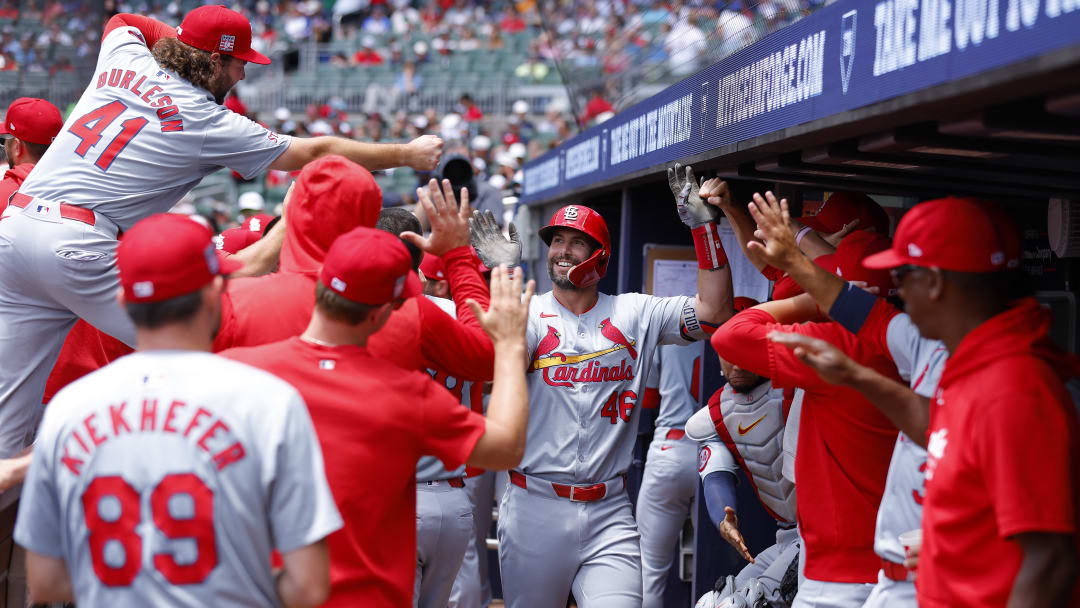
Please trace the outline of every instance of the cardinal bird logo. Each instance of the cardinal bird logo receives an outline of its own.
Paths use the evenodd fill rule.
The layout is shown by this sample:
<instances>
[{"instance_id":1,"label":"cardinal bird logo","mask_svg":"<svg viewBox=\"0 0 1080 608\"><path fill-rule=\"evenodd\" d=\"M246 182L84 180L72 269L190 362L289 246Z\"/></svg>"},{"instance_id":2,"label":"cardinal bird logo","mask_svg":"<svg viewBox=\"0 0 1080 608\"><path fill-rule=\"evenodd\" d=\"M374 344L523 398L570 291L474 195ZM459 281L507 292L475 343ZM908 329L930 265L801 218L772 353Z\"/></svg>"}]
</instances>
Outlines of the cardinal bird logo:
<instances>
[{"instance_id":1,"label":"cardinal bird logo","mask_svg":"<svg viewBox=\"0 0 1080 608\"><path fill-rule=\"evenodd\" d=\"M534 357L534 362L539 359L546 357L557 357L566 362L566 357L563 353L553 352L560 344L561 340L561 336L555 328L549 325L547 333L540 341L537 347Z\"/></svg>"},{"instance_id":2,"label":"cardinal bird logo","mask_svg":"<svg viewBox=\"0 0 1080 608\"><path fill-rule=\"evenodd\" d=\"M632 359L636 360L637 354L636 350L631 343L618 328L611 324L610 319L607 318L600 322L600 327L602 335L617 345L625 346Z\"/></svg>"}]
</instances>

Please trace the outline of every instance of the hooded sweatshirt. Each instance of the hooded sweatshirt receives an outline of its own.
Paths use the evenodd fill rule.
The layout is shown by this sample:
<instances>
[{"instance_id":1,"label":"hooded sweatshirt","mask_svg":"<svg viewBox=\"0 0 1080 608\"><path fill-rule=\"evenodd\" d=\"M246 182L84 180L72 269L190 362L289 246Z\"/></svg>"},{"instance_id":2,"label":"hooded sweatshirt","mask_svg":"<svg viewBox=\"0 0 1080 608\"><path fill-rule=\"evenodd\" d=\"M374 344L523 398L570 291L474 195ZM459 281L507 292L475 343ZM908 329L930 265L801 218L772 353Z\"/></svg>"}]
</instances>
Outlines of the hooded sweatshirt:
<instances>
[{"instance_id":1,"label":"hooded sweatshirt","mask_svg":"<svg viewBox=\"0 0 1080 608\"><path fill-rule=\"evenodd\" d=\"M301 335L312 317L317 276L330 245L337 236L357 226L374 226L381 209L382 193L369 172L340 156L328 156L308 164L301 173L286 213L286 234L280 256L279 272L264 276L230 281L223 299L222 327L214 343L215 352L239 346L256 346ZM456 301L460 323L426 298L411 298L399 309L393 312L385 326L369 338L368 348L374 355L386 358L407 369L437 368L461 379L486 381L492 378L494 354L492 344L465 303L470 297L486 308L490 297L476 268L470 248L464 245L442 256Z\"/></svg>"},{"instance_id":2,"label":"hooded sweatshirt","mask_svg":"<svg viewBox=\"0 0 1080 608\"><path fill-rule=\"evenodd\" d=\"M23 163L11 168L6 171L2 180L0 180L0 214L6 209L10 196L19 189L22 183L34 167L34 163Z\"/></svg>"},{"instance_id":3,"label":"hooded sweatshirt","mask_svg":"<svg viewBox=\"0 0 1080 608\"><path fill-rule=\"evenodd\" d=\"M919 606L1003 606L1007 603L1024 555L1019 544L1008 538L1021 533L1071 533L1080 551L1080 455L1078 451L1077 400L1080 395L1080 360L1057 347L1049 337L1050 315L1032 298L1025 298L968 333L948 359L935 396L931 399L922 543L917 581ZM1074 585L1071 606L1080 606L1080 585Z\"/></svg>"}]
</instances>

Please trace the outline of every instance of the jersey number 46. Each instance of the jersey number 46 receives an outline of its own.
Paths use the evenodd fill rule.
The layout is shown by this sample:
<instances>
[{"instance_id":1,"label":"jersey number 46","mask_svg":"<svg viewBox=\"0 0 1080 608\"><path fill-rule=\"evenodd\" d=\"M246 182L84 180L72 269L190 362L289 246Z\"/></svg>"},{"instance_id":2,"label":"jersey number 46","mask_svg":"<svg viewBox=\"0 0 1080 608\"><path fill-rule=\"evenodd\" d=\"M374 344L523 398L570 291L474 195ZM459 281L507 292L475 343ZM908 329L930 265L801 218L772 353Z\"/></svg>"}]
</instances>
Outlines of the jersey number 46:
<instances>
[{"instance_id":1,"label":"jersey number 46","mask_svg":"<svg viewBox=\"0 0 1080 608\"><path fill-rule=\"evenodd\" d=\"M82 496L86 525L89 531L89 548L94 571L101 582L108 586L126 586L132 584L142 567L142 539L136 531L141 519L141 497L136 490L120 476L101 476L94 479L87 487ZM150 497L151 513L155 527L170 539L193 538L196 544L197 556L193 563L180 565L171 553L158 553L153 556L154 567L171 583L177 585L201 583L218 564L213 521L213 491L193 473L179 473L165 476L152 491ZM188 495L193 507L191 518L177 518L170 513L169 502L176 495ZM115 566L106 562L105 551L111 540L123 548L123 563ZM119 505L119 514L106 520L102 513L102 500L106 497L114 497Z\"/></svg>"},{"instance_id":2,"label":"jersey number 46","mask_svg":"<svg viewBox=\"0 0 1080 608\"><path fill-rule=\"evenodd\" d=\"M634 391L627 390L621 393L614 391L601 408L600 415L609 419L611 424L616 424L619 419L627 423L631 419L637 395Z\"/></svg>"}]
</instances>

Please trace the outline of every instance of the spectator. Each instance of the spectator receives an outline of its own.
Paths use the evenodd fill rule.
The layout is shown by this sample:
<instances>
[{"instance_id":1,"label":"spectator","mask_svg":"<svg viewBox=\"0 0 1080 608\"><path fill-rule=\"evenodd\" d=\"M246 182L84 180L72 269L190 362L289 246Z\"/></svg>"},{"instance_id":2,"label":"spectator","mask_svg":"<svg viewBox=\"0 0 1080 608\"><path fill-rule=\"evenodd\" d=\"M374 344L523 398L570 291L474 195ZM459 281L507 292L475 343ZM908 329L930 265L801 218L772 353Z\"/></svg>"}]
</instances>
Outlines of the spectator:
<instances>
[{"instance_id":1,"label":"spectator","mask_svg":"<svg viewBox=\"0 0 1080 608\"><path fill-rule=\"evenodd\" d=\"M429 45L423 41L417 41L413 46L414 57L413 62L417 65L427 64L430 60L429 51Z\"/></svg>"},{"instance_id":2,"label":"spectator","mask_svg":"<svg viewBox=\"0 0 1080 608\"><path fill-rule=\"evenodd\" d=\"M361 47L354 55L352 61L354 65L381 65L383 62L383 58L375 49L375 38L370 35L366 35L362 38Z\"/></svg>"},{"instance_id":3,"label":"spectator","mask_svg":"<svg viewBox=\"0 0 1080 608\"><path fill-rule=\"evenodd\" d=\"M596 89L586 105L584 114L582 117L582 123L588 123L602 113L607 112L614 111L613 105L605 99L600 89Z\"/></svg>"},{"instance_id":4,"label":"spectator","mask_svg":"<svg viewBox=\"0 0 1080 608\"><path fill-rule=\"evenodd\" d=\"M506 46L499 29L494 29L489 37L485 48L488 50L501 50Z\"/></svg>"},{"instance_id":5,"label":"spectator","mask_svg":"<svg viewBox=\"0 0 1080 608\"><path fill-rule=\"evenodd\" d=\"M458 112L461 113L463 120L469 123L474 123L483 119L484 114L476 104L470 95L466 93L461 96L458 105Z\"/></svg>"},{"instance_id":6,"label":"spectator","mask_svg":"<svg viewBox=\"0 0 1080 608\"><path fill-rule=\"evenodd\" d=\"M481 41L477 39L472 28L465 27L462 32L461 37L457 42L457 49L463 52L467 52L479 50L481 47Z\"/></svg>"},{"instance_id":7,"label":"spectator","mask_svg":"<svg viewBox=\"0 0 1080 608\"><path fill-rule=\"evenodd\" d=\"M720 54L716 59L725 57L749 45L756 39L757 35L751 19L742 13L731 10L725 10L719 16L716 26L716 33L720 43Z\"/></svg>"},{"instance_id":8,"label":"spectator","mask_svg":"<svg viewBox=\"0 0 1080 608\"><path fill-rule=\"evenodd\" d=\"M387 17L384 6L378 5L374 6L370 15L363 21L362 31L366 34L377 36L385 35L391 31L390 19Z\"/></svg>"},{"instance_id":9,"label":"spectator","mask_svg":"<svg viewBox=\"0 0 1080 608\"><path fill-rule=\"evenodd\" d=\"M669 67L673 74L680 75L687 75L699 71L702 56L705 46L705 35L697 26L697 15L691 14L685 20L680 20L664 39L664 47L669 56Z\"/></svg>"}]
</instances>

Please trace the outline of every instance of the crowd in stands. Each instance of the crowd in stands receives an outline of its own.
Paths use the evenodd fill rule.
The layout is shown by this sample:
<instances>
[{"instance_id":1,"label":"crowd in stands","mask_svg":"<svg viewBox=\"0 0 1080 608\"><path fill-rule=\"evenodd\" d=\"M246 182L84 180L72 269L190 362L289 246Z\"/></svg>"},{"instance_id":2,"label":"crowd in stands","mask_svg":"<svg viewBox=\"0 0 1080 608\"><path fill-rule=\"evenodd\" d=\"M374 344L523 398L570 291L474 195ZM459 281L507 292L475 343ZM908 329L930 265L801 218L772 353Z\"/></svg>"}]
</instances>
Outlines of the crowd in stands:
<instances>
[{"instance_id":1,"label":"crowd in stands","mask_svg":"<svg viewBox=\"0 0 1080 608\"><path fill-rule=\"evenodd\" d=\"M101 23L101 8L94 8L94 3L72 0L0 0L0 72L39 73L53 75L60 73L74 73L77 66L95 60L100 41Z\"/></svg>"}]
</instances>

